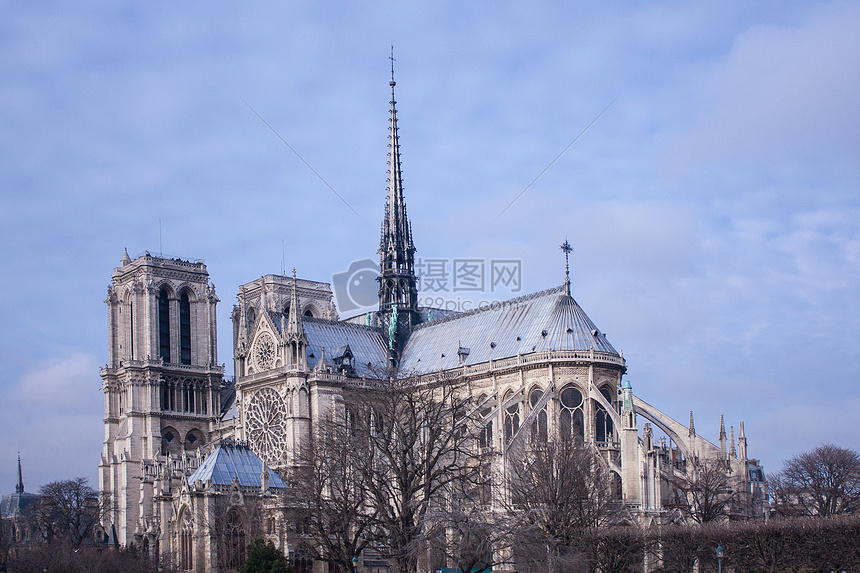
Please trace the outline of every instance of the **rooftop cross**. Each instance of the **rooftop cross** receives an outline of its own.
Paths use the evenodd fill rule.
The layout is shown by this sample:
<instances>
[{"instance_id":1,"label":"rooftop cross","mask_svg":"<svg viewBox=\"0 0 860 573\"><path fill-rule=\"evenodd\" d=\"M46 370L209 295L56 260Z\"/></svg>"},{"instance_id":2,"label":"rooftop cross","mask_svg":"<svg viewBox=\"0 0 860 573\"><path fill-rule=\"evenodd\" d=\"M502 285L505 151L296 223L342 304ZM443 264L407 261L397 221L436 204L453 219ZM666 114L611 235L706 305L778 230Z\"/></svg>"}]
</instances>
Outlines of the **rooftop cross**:
<instances>
[{"instance_id":1,"label":"rooftop cross","mask_svg":"<svg viewBox=\"0 0 860 573\"><path fill-rule=\"evenodd\" d=\"M564 284L567 295L570 296L570 288L569 265L569 255L573 250L573 249L566 237L565 241L561 246L560 244L560 248L565 254L565 282Z\"/></svg>"}]
</instances>

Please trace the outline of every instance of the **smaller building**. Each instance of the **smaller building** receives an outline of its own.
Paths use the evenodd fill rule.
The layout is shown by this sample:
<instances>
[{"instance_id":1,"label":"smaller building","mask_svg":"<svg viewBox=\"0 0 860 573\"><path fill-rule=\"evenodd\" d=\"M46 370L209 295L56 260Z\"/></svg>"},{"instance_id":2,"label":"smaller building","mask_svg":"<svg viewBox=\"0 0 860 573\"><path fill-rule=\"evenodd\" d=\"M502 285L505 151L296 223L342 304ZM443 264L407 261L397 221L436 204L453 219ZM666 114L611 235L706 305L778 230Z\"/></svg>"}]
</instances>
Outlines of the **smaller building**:
<instances>
[{"instance_id":1,"label":"smaller building","mask_svg":"<svg viewBox=\"0 0 860 573\"><path fill-rule=\"evenodd\" d=\"M141 499L152 499L153 513L145 518L134 534L143 550L161 563L174 563L180 570L218 573L234 570L244 563L247 545L256 538L270 540L287 555L294 552L287 538L290 529L285 523L288 510L285 505L287 486L278 474L273 471L244 443L224 439L217 443L207 456L200 449L192 461L188 456L144 462L142 469Z\"/></svg>"},{"instance_id":2,"label":"smaller building","mask_svg":"<svg viewBox=\"0 0 860 573\"><path fill-rule=\"evenodd\" d=\"M41 542L43 538L35 520L35 513L40 499L40 495L27 493L24 488L20 453L18 459L18 478L14 494L4 495L0 501L0 544L13 549L18 546Z\"/></svg>"}]
</instances>

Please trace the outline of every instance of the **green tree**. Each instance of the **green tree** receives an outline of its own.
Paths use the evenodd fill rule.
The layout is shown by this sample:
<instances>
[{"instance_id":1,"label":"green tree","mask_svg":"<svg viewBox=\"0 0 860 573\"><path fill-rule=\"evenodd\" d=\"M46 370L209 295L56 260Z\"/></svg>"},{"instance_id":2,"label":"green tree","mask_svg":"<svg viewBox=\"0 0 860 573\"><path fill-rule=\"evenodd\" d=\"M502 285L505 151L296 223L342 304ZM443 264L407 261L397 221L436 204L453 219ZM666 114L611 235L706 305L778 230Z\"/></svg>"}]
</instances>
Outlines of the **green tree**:
<instances>
[{"instance_id":1,"label":"green tree","mask_svg":"<svg viewBox=\"0 0 860 573\"><path fill-rule=\"evenodd\" d=\"M238 571L238 573L292 573L292 569L287 559L282 552L277 549L272 542L257 538L253 543L248 546L246 560L244 564Z\"/></svg>"}]
</instances>

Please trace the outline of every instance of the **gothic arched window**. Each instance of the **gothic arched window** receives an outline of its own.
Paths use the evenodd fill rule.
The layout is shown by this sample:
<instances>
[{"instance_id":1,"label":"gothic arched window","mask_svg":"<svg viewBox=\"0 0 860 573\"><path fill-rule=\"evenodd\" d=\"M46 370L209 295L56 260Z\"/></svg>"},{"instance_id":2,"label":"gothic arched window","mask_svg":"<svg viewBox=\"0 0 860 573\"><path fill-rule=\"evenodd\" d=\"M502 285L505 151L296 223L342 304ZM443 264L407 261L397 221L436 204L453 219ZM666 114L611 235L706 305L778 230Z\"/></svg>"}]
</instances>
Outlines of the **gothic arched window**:
<instances>
[{"instance_id":1,"label":"gothic arched window","mask_svg":"<svg viewBox=\"0 0 860 573\"><path fill-rule=\"evenodd\" d=\"M175 454L181 450L181 441L179 437L179 432L173 428L169 427L162 429L161 434L162 455L167 455L168 453Z\"/></svg>"},{"instance_id":2,"label":"gothic arched window","mask_svg":"<svg viewBox=\"0 0 860 573\"><path fill-rule=\"evenodd\" d=\"M311 573L313 569L313 562L312 558L304 554L300 554L294 558L294 565L296 573Z\"/></svg>"},{"instance_id":3,"label":"gothic arched window","mask_svg":"<svg viewBox=\"0 0 860 573\"><path fill-rule=\"evenodd\" d=\"M191 318L190 301L187 292L181 294L180 303L180 364L191 365Z\"/></svg>"},{"instance_id":4,"label":"gothic arched window","mask_svg":"<svg viewBox=\"0 0 860 573\"><path fill-rule=\"evenodd\" d=\"M170 322L169 299L166 288L162 288L159 294L158 301L159 346L159 356L166 362L170 362Z\"/></svg>"},{"instance_id":5,"label":"gothic arched window","mask_svg":"<svg viewBox=\"0 0 860 573\"><path fill-rule=\"evenodd\" d=\"M532 424L531 431L531 441L534 442L546 443L548 440L548 424L546 408L544 405L537 414ZM544 392L540 389L534 389L530 395L530 406L534 409L541 400Z\"/></svg>"},{"instance_id":6,"label":"gothic arched window","mask_svg":"<svg viewBox=\"0 0 860 573\"><path fill-rule=\"evenodd\" d=\"M488 417L493 410L489 406L482 409L480 413L481 418L486 421L478 436L478 445L481 447L493 447L493 421ZM483 402L486 398L485 394L479 400L479 402Z\"/></svg>"},{"instance_id":7,"label":"gothic arched window","mask_svg":"<svg viewBox=\"0 0 860 573\"><path fill-rule=\"evenodd\" d=\"M560 397L559 430L561 439L568 440L572 438L580 441L584 440L583 404L583 400L581 392L573 386L568 386L562 390Z\"/></svg>"},{"instance_id":8,"label":"gothic arched window","mask_svg":"<svg viewBox=\"0 0 860 573\"><path fill-rule=\"evenodd\" d=\"M613 423L610 415L601 404L596 403L595 419L596 441L601 442L611 441L613 434ZM600 392L611 406L613 402L609 386L602 386Z\"/></svg>"},{"instance_id":9,"label":"gothic arched window","mask_svg":"<svg viewBox=\"0 0 860 573\"><path fill-rule=\"evenodd\" d=\"M193 569L193 522L190 508L187 508L183 514L180 529L180 569L184 571L189 571Z\"/></svg>"},{"instance_id":10,"label":"gothic arched window","mask_svg":"<svg viewBox=\"0 0 860 573\"><path fill-rule=\"evenodd\" d=\"M515 402L505 409L504 418L504 433L506 442L509 442L519 429L520 421L519 406L519 402Z\"/></svg>"},{"instance_id":11,"label":"gothic arched window","mask_svg":"<svg viewBox=\"0 0 860 573\"><path fill-rule=\"evenodd\" d=\"M232 569L240 567L244 564L246 555L246 547L244 526L240 514L236 508L231 508L228 512L225 521L225 537L223 563L225 568Z\"/></svg>"}]
</instances>

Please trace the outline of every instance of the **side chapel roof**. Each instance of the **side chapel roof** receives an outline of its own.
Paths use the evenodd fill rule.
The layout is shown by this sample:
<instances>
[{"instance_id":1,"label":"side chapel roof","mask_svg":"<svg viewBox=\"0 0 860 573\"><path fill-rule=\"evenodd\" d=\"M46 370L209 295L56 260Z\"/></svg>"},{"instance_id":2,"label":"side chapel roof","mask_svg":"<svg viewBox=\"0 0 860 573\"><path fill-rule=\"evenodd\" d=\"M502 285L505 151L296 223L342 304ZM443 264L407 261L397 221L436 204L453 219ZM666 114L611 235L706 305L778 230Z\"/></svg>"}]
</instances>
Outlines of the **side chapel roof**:
<instances>
[{"instance_id":1,"label":"side chapel roof","mask_svg":"<svg viewBox=\"0 0 860 573\"><path fill-rule=\"evenodd\" d=\"M222 442L188 478L189 486L199 480L206 481L211 478L215 485L230 485L236 476L240 485L247 487L261 487L262 460L247 446ZM269 471L269 487L274 488L286 488L287 486L276 472Z\"/></svg>"}]
</instances>

